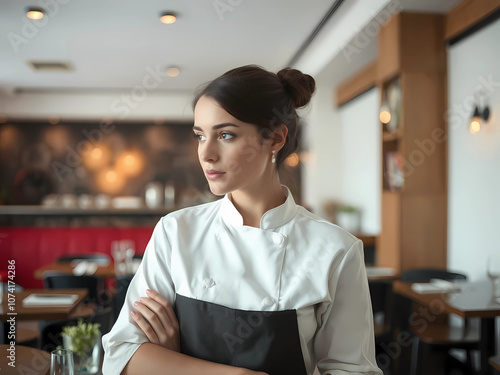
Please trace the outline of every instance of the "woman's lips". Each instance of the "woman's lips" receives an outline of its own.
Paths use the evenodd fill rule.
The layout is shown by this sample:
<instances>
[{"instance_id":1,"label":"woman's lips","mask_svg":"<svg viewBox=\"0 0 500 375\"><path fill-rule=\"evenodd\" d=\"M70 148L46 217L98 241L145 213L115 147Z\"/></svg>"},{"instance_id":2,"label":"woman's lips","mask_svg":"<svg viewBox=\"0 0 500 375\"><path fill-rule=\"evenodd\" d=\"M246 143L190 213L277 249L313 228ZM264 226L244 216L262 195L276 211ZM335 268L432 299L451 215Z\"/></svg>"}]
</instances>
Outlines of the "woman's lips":
<instances>
[{"instance_id":1,"label":"woman's lips","mask_svg":"<svg viewBox=\"0 0 500 375\"><path fill-rule=\"evenodd\" d=\"M206 171L206 175L207 179L211 180L215 180L219 178L225 174L225 172L222 172L210 170L211 171Z\"/></svg>"}]
</instances>

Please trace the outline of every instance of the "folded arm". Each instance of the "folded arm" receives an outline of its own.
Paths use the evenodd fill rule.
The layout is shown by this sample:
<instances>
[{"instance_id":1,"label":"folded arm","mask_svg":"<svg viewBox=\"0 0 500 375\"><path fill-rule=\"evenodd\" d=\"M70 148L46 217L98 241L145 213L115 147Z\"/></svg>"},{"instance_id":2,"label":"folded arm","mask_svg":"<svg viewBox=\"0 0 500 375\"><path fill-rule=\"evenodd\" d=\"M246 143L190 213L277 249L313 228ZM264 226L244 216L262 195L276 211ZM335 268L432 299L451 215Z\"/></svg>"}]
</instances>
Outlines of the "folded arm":
<instances>
[{"instance_id":1,"label":"folded arm","mask_svg":"<svg viewBox=\"0 0 500 375\"><path fill-rule=\"evenodd\" d=\"M123 371L122 375L162 374L163 375L197 375L201 374L208 375L265 375L265 373L224 365L203 360L192 357L173 351L152 343L143 343L132 357Z\"/></svg>"}]
</instances>

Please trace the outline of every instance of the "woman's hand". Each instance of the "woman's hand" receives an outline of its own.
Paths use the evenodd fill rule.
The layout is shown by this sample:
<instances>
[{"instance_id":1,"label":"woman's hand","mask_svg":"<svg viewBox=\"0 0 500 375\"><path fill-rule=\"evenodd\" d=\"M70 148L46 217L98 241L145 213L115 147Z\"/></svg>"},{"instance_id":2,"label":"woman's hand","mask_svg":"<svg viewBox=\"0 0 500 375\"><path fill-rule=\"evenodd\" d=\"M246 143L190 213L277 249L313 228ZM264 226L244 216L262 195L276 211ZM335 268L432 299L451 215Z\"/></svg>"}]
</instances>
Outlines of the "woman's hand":
<instances>
[{"instance_id":1,"label":"woman's hand","mask_svg":"<svg viewBox=\"0 0 500 375\"><path fill-rule=\"evenodd\" d=\"M146 335L150 342L180 353L180 343L179 326L177 318L170 303L158 293L148 289L146 293L148 297L141 297L138 301L134 302L134 306L139 313L131 310L131 315L133 319L139 327Z\"/></svg>"}]
</instances>

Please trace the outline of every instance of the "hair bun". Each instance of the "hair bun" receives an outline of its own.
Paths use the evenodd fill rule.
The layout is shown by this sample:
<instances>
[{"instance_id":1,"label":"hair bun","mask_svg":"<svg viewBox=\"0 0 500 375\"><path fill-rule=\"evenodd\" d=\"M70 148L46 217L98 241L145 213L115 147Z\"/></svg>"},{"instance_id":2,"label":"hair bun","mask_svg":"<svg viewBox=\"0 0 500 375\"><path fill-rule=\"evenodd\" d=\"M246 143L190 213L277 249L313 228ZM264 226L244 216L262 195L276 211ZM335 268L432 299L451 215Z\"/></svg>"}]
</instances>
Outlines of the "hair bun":
<instances>
[{"instance_id":1,"label":"hair bun","mask_svg":"<svg viewBox=\"0 0 500 375\"><path fill-rule=\"evenodd\" d=\"M315 90L315 81L313 77L296 69L288 68L284 68L277 73L278 78L279 78L293 101L296 108L303 107L309 103Z\"/></svg>"}]
</instances>

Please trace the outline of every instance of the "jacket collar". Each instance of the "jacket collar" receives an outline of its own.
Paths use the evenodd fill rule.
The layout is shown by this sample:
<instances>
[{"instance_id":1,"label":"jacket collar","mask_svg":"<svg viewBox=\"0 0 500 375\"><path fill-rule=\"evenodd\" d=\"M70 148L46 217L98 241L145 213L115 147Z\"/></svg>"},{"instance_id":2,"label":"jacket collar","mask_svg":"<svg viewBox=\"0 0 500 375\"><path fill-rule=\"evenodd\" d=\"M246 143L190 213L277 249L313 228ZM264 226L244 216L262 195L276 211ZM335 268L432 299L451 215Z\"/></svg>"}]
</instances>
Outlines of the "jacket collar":
<instances>
[{"instance_id":1,"label":"jacket collar","mask_svg":"<svg viewBox=\"0 0 500 375\"><path fill-rule=\"evenodd\" d=\"M298 207L295 202L291 193L287 186L281 185L284 193L287 195L286 201L282 204L264 213L260 222L260 229L272 229L283 225L292 219L295 215L298 209ZM221 201L219 212L224 222L235 227L243 226L243 218L232 202L229 198L229 194L228 192Z\"/></svg>"}]
</instances>

